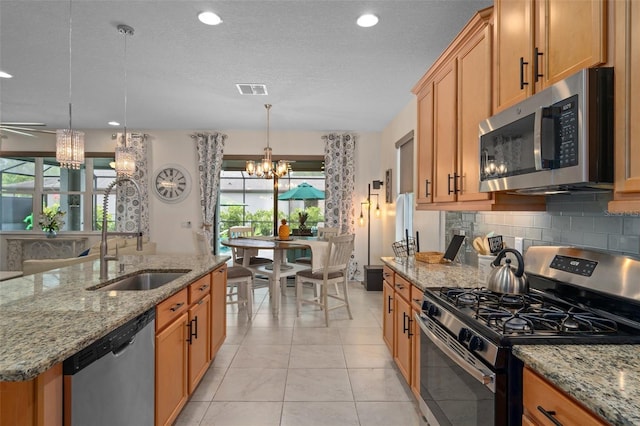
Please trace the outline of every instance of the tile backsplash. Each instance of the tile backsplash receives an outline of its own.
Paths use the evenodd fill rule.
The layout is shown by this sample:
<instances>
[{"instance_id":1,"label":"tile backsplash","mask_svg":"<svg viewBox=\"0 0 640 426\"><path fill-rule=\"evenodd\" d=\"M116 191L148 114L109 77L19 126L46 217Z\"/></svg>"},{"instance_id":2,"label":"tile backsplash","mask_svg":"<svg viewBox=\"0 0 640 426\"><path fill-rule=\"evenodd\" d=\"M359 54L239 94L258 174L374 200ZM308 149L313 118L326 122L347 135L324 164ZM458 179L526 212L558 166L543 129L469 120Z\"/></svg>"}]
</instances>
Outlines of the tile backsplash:
<instances>
[{"instance_id":1,"label":"tile backsplash","mask_svg":"<svg viewBox=\"0 0 640 426\"><path fill-rule=\"evenodd\" d=\"M640 258L640 214L617 214L608 212L607 205L612 195L606 194L558 195L547 198L547 212L447 212L445 216L446 244L448 244L453 234L462 231L467 237L459 255L460 261L470 264L477 264L477 254L472 247L473 238L483 236L492 231L497 235L502 235L508 247L514 247L515 237L523 237L524 250L533 245L570 245L591 248Z\"/></svg>"}]
</instances>

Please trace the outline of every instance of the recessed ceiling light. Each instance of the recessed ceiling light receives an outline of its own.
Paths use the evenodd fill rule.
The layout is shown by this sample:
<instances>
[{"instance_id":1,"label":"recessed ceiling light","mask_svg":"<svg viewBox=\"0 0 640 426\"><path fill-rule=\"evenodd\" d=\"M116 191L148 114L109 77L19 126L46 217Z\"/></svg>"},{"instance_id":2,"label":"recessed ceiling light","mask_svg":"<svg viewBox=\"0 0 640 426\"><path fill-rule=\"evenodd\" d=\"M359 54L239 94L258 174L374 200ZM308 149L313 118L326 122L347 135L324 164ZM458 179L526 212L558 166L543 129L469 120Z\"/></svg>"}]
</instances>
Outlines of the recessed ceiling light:
<instances>
[{"instance_id":1,"label":"recessed ceiling light","mask_svg":"<svg viewBox=\"0 0 640 426\"><path fill-rule=\"evenodd\" d=\"M0 78L12 78L12 75L3 71L0 71Z\"/></svg>"},{"instance_id":2,"label":"recessed ceiling light","mask_svg":"<svg viewBox=\"0 0 640 426\"><path fill-rule=\"evenodd\" d=\"M108 124L112 126L119 126L120 124L119 122L115 121L109 121Z\"/></svg>"},{"instance_id":3,"label":"recessed ceiling light","mask_svg":"<svg viewBox=\"0 0 640 426\"><path fill-rule=\"evenodd\" d=\"M375 26L378 22L379 20L377 16L372 14L362 14L357 20L357 24L361 27L370 27Z\"/></svg>"},{"instance_id":4,"label":"recessed ceiling light","mask_svg":"<svg viewBox=\"0 0 640 426\"><path fill-rule=\"evenodd\" d=\"M203 23L207 25L218 25L222 23L222 19L216 14L212 12L202 12L198 15L198 19Z\"/></svg>"}]
</instances>

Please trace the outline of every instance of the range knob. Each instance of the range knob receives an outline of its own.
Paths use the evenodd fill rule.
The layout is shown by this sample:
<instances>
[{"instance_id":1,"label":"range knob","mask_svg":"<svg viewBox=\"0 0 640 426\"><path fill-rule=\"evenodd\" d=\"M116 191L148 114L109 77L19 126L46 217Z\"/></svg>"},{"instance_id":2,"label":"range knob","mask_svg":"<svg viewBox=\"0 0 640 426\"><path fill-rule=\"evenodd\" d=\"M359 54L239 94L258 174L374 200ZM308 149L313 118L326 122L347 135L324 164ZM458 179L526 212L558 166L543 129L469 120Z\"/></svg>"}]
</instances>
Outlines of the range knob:
<instances>
[{"instance_id":1,"label":"range knob","mask_svg":"<svg viewBox=\"0 0 640 426\"><path fill-rule=\"evenodd\" d=\"M475 335L470 338L469 343L469 349L473 351L481 351L484 347L484 341L478 336Z\"/></svg>"},{"instance_id":2,"label":"range knob","mask_svg":"<svg viewBox=\"0 0 640 426\"><path fill-rule=\"evenodd\" d=\"M458 334L458 341L462 343L466 342L467 341L471 338L472 334L469 329L465 328L461 328Z\"/></svg>"},{"instance_id":3,"label":"range knob","mask_svg":"<svg viewBox=\"0 0 640 426\"><path fill-rule=\"evenodd\" d=\"M440 313L438 307L433 304L430 304L428 308L427 313L430 317L435 317L439 315Z\"/></svg>"}]
</instances>

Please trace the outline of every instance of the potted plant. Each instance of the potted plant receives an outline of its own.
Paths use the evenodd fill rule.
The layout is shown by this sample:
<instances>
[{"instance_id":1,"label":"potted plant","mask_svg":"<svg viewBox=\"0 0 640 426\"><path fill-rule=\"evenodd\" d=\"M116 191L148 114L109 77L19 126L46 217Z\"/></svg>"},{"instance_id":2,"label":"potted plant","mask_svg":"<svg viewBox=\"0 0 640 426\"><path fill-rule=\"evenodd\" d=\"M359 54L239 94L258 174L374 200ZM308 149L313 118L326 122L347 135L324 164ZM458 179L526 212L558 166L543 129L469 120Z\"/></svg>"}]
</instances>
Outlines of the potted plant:
<instances>
[{"instance_id":1,"label":"potted plant","mask_svg":"<svg viewBox=\"0 0 640 426\"><path fill-rule=\"evenodd\" d=\"M298 212L298 219L299 223L298 230L298 235L311 235L311 230L307 227L306 222L308 218L309 214L307 212L303 211L302 212Z\"/></svg>"},{"instance_id":2,"label":"potted plant","mask_svg":"<svg viewBox=\"0 0 640 426\"><path fill-rule=\"evenodd\" d=\"M58 206L54 206L52 207L45 207L39 219L39 225L42 230L46 233L48 238L52 238L56 236L58 231L63 227L65 223L63 218L66 213L60 210Z\"/></svg>"}]
</instances>

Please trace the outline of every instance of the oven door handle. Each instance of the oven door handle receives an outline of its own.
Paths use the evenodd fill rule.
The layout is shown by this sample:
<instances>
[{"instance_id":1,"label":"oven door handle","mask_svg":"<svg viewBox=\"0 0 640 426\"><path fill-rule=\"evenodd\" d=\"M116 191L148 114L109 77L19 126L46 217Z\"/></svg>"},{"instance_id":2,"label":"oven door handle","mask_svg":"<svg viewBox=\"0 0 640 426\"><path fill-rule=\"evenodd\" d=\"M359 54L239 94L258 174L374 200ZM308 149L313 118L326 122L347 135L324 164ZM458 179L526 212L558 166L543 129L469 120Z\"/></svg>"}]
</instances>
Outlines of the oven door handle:
<instances>
[{"instance_id":1,"label":"oven door handle","mask_svg":"<svg viewBox=\"0 0 640 426\"><path fill-rule=\"evenodd\" d=\"M443 341L427 328L423 320L417 312L414 315L417 322L421 329L429 339L434 344L453 361L479 382L488 387L491 391L495 393L495 373L486 371L470 364L466 360L453 350Z\"/></svg>"}]
</instances>

